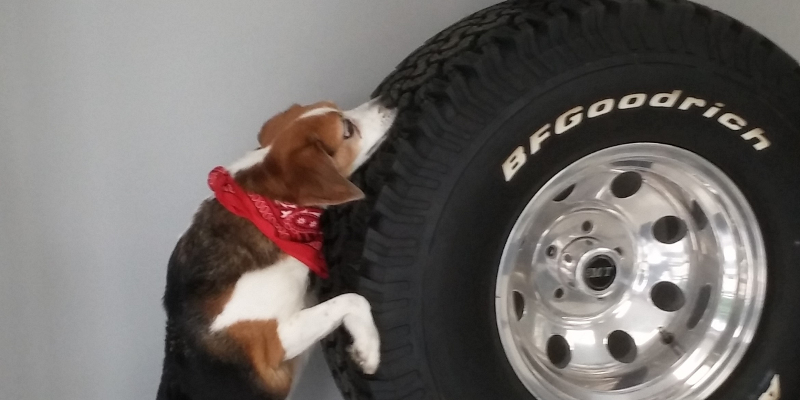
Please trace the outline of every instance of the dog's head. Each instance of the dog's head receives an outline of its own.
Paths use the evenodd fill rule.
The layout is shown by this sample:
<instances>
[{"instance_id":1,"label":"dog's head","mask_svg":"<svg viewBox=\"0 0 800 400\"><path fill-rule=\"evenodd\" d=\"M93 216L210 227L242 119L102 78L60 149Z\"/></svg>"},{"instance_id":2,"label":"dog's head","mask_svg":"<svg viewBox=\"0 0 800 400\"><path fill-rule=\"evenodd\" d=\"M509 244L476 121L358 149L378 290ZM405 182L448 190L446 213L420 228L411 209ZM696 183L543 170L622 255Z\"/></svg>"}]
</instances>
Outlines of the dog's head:
<instances>
[{"instance_id":1,"label":"dog's head","mask_svg":"<svg viewBox=\"0 0 800 400\"><path fill-rule=\"evenodd\" d=\"M252 179L264 179L268 181L270 195L278 199L306 206L324 206L338 204L363 198L364 193L346 178L364 162L381 143L394 120L395 112L385 107L376 99L351 110L342 111L332 102L321 102L306 106L294 105L267 121L263 126L258 136L261 149L256 151L251 162L244 161L244 165L230 167L234 170L252 169L261 163L264 174L256 174Z\"/></svg>"}]
</instances>

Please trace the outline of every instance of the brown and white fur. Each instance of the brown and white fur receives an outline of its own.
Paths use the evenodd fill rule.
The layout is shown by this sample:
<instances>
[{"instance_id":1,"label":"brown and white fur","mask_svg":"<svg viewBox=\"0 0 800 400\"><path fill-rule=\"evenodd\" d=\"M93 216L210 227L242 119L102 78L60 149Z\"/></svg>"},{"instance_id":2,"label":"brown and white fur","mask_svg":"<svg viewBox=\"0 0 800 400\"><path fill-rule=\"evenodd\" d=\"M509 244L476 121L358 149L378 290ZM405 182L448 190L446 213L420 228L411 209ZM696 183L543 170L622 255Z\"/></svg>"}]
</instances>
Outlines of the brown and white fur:
<instances>
[{"instance_id":1,"label":"brown and white fur","mask_svg":"<svg viewBox=\"0 0 800 400\"><path fill-rule=\"evenodd\" d=\"M286 399L300 367L302 357L310 347L342 324L353 338L351 355L365 373L374 374L380 362L380 342L368 302L358 294L344 294L317 305L309 304L309 268L282 251L250 222L231 213L212 196L200 205L191 225L178 242L169 261L164 302L167 318L164 365L157 400L197 400L230 399L245 400ZM361 199L365 195L345 177L361 165L381 142L394 119L394 113L375 100L349 111L341 111L333 103L323 102L307 106L295 105L265 123L258 137L261 146L227 168L238 183L246 190L272 199L301 205L322 207Z\"/></svg>"}]
</instances>

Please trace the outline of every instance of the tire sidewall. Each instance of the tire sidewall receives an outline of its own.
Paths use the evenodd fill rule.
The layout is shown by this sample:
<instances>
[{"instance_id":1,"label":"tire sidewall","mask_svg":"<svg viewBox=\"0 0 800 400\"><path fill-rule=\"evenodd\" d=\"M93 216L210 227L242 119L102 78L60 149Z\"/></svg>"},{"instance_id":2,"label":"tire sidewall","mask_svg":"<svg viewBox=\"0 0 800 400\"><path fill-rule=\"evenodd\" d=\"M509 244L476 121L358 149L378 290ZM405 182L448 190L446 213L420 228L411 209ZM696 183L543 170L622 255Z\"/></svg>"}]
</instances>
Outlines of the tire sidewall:
<instances>
[{"instance_id":1,"label":"tire sidewall","mask_svg":"<svg viewBox=\"0 0 800 400\"><path fill-rule=\"evenodd\" d=\"M785 321L800 321L798 292L790 286L800 281L800 269L793 268L800 260L798 234L800 219L796 204L800 204L800 170L796 103L770 95L723 71L699 68L695 63L676 58L643 60L620 57L563 74L542 86L536 87L503 110L493 122L477 129L468 156L459 155L453 172L445 179L432 202L442 205L434 227L427 232L427 244L417 277L422 286L416 340L425 351L431 374L441 398L478 399L534 399L516 376L504 355L495 320L494 295L498 264L509 233L522 209L546 182L565 167L591 153L617 145L642 142L664 143L689 150L709 160L733 180L748 200L759 221L768 256L768 294L758 333L738 369L712 399L751 399L765 391L773 374L798 374L796 363L800 351ZM730 111L747 121L747 127L738 132L703 114L709 107L682 110L678 107L689 96L724 105L716 117ZM638 93L648 96L643 106L614 110L591 119L586 114L591 105L606 99L619 99ZM554 131L560 115L583 106L582 121L559 135ZM502 166L520 145L524 149L526 160L507 182ZM762 128L771 145L759 151L754 148L755 141L740 137L751 128ZM652 95L682 91L673 107L650 107ZM530 136L549 124L551 134L536 153L531 155Z\"/></svg>"}]
</instances>

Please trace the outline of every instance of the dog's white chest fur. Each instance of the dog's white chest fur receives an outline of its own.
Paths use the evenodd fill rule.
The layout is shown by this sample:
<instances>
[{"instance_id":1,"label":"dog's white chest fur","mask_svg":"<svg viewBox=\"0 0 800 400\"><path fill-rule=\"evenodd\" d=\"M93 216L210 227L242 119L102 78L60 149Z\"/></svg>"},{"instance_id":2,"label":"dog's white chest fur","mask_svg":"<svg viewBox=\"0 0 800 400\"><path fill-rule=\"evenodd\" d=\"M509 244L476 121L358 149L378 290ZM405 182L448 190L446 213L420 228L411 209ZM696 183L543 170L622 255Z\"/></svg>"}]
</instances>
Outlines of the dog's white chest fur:
<instances>
[{"instance_id":1,"label":"dog's white chest fur","mask_svg":"<svg viewBox=\"0 0 800 400\"><path fill-rule=\"evenodd\" d=\"M236 283L230 298L221 313L217 315L210 327L211 331L219 331L240 321L255 320L269 320L274 319L280 322L292 315L305 308L305 298L309 282L309 269L304 264L292 257L286 257L271 266L243 274Z\"/></svg>"}]
</instances>

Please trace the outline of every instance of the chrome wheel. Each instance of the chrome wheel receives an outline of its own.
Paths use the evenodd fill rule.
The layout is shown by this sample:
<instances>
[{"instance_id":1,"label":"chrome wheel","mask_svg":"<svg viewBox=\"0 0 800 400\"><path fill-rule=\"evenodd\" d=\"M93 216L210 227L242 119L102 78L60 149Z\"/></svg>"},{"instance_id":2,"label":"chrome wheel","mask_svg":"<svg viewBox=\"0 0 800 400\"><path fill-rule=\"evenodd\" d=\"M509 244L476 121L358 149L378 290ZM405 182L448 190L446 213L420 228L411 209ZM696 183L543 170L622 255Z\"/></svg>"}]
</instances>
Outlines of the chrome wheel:
<instances>
[{"instance_id":1,"label":"chrome wheel","mask_svg":"<svg viewBox=\"0 0 800 400\"><path fill-rule=\"evenodd\" d=\"M510 233L499 266L496 288L497 323L504 350L518 377L538 400L590 399L597 400L694 399L707 397L727 379L741 360L757 328L766 292L766 257L761 233L752 209L734 183L710 162L691 152L668 145L643 143L618 146L597 152L570 165L545 184L523 210Z\"/></svg>"}]
</instances>

